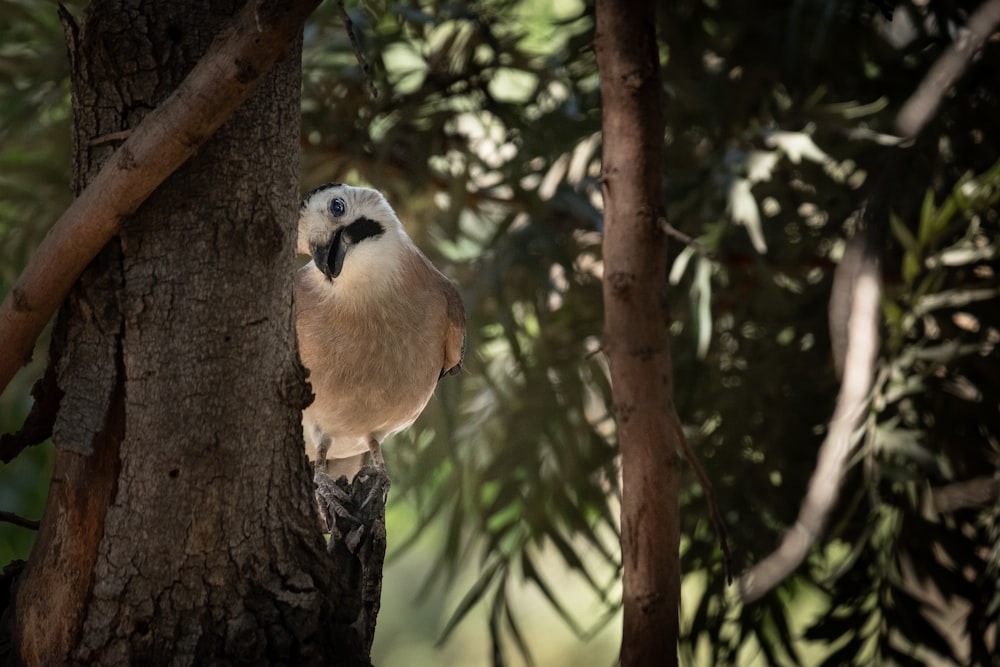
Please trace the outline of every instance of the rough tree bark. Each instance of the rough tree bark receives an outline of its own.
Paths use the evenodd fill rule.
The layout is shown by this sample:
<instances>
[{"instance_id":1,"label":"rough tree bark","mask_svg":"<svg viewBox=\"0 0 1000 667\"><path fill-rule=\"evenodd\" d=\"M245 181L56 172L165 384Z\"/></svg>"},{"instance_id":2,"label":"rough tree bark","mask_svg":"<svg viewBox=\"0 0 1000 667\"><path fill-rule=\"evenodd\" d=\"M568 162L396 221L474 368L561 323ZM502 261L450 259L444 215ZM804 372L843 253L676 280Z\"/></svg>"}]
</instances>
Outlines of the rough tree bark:
<instances>
[{"instance_id":1,"label":"rough tree bark","mask_svg":"<svg viewBox=\"0 0 1000 667\"><path fill-rule=\"evenodd\" d=\"M30 357L38 337L68 295L70 289L86 267L162 181L198 151L202 145L254 91L262 76L270 71L320 0L255 1L248 3L176 89L133 128L92 139L93 143L122 143L50 229L0 306L0 392ZM7 461L20 442L29 444L25 435L19 442L0 437L3 458ZM60 7L60 16L71 23L68 11Z\"/></svg>"},{"instance_id":2,"label":"rough tree bark","mask_svg":"<svg viewBox=\"0 0 1000 667\"><path fill-rule=\"evenodd\" d=\"M661 230L660 155L664 131L661 104L661 83L653 2L597 0L595 48L600 75L603 110L604 282L604 348L609 360L623 472L622 531L624 610L621 664L626 667L641 665L676 665L679 593L678 420L673 403L672 374L667 328L669 317L665 296L667 268L666 238Z\"/></svg>"},{"instance_id":3,"label":"rough tree bark","mask_svg":"<svg viewBox=\"0 0 1000 667\"><path fill-rule=\"evenodd\" d=\"M309 397L296 353L291 300L298 171L300 43L296 43L237 114L154 194L86 270L57 317L50 356L63 397L52 437L58 449L52 489L35 548L16 589L15 650L23 664L225 664L368 665L369 640L351 626L359 613L349 591L339 590L333 563L325 553L301 439L300 412ZM172 91L238 9L240 2L95 0L78 29L68 29L73 75L75 160L74 189L79 193L113 152L116 143L99 139L132 128Z\"/></svg>"}]
</instances>

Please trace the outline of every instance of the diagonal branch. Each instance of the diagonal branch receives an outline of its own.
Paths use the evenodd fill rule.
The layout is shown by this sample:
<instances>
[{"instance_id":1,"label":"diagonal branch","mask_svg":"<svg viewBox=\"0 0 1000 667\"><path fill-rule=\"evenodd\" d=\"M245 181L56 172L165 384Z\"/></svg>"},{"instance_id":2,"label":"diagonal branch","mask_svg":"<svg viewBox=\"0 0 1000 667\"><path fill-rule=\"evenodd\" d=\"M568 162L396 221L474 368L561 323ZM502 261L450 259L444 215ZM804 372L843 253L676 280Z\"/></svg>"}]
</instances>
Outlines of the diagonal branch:
<instances>
[{"instance_id":1,"label":"diagonal branch","mask_svg":"<svg viewBox=\"0 0 1000 667\"><path fill-rule=\"evenodd\" d=\"M378 91L371 76L371 68L359 41L354 28L354 23L345 6L344 0L338 0L338 9L361 72L363 78L367 86L370 98L373 102L378 96Z\"/></svg>"},{"instance_id":2,"label":"diagonal branch","mask_svg":"<svg viewBox=\"0 0 1000 667\"><path fill-rule=\"evenodd\" d=\"M985 506L1000 501L1000 478L984 476L932 488L931 498L934 510L940 513L949 513L969 508Z\"/></svg>"},{"instance_id":3,"label":"diagonal branch","mask_svg":"<svg viewBox=\"0 0 1000 667\"><path fill-rule=\"evenodd\" d=\"M250 95L260 80L282 55L320 0L252 0L244 6L231 27L220 34L204 56L173 94L139 124L96 176L53 226L0 306L0 392L14 375L30 359L35 341L85 267L157 187L200 148Z\"/></svg>"},{"instance_id":4,"label":"diagonal branch","mask_svg":"<svg viewBox=\"0 0 1000 667\"><path fill-rule=\"evenodd\" d=\"M914 138L935 114L945 94L960 78L1000 22L1000 0L986 0L969 19L965 27L929 70L916 90L905 103L897 116L896 125L903 137Z\"/></svg>"},{"instance_id":5,"label":"diagonal branch","mask_svg":"<svg viewBox=\"0 0 1000 667\"><path fill-rule=\"evenodd\" d=\"M740 580L740 596L745 604L757 600L783 581L802 563L810 548L822 533L843 484L854 434L862 422L868 402L879 344L878 333L881 281L878 258L888 213L888 190L904 160L905 149L893 147L863 213L862 222L849 244L835 275L830 311L831 329L835 361L843 373L841 387L827 436L820 448L818 461L795 525L786 533L777 549L755 565ZM931 67L921 83L898 113L895 123L909 146L937 111L946 92L961 76L1000 21L1000 0L987 0L970 19L965 31Z\"/></svg>"},{"instance_id":6,"label":"diagonal branch","mask_svg":"<svg viewBox=\"0 0 1000 667\"><path fill-rule=\"evenodd\" d=\"M865 417L879 343L878 330L881 286L878 263L874 255L860 257L857 271L851 285L851 305L847 328L847 345L841 388L827 436L820 448L818 461L794 527L785 534L778 549L757 564L740 579L740 594L745 604L757 600L790 575L804 559L812 545L821 534L838 495L848 466L848 457L852 448L853 436ZM864 254L863 239L856 235L853 251Z\"/></svg>"},{"instance_id":7,"label":"diagonal branch","mask_svg":"<svg viewBox=\"0 0 1000 667\"><path fill-rule=\"evenodd\" d=\"M32 530L39 530L40 521L25 518L11 512L4 511L0 511L0 522L4 522Z\"/></svg>"}]
</instances>

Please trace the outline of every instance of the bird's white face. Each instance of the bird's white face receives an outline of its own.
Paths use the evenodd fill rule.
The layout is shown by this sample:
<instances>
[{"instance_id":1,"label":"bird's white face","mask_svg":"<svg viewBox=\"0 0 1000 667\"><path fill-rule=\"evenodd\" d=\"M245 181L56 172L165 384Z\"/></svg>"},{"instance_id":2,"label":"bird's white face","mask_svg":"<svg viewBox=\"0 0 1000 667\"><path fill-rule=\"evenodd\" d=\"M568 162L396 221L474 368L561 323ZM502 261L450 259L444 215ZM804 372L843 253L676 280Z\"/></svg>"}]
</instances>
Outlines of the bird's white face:
<instances>
[{"instance_id":1,"label":"bird's white face","mask_svg":"<svg viewBox=\"0 0 1000 667\"><path fill-rule=\"evenodd\" d=\"M380 193L371 189L332 183L318 187L305 196L301 204L297 248L300 253L311 255L316 269L331 283L349 283L355 280L391 276L398 264L398 256L408 239L395 213Z\"/></svg>"}]
</instances>

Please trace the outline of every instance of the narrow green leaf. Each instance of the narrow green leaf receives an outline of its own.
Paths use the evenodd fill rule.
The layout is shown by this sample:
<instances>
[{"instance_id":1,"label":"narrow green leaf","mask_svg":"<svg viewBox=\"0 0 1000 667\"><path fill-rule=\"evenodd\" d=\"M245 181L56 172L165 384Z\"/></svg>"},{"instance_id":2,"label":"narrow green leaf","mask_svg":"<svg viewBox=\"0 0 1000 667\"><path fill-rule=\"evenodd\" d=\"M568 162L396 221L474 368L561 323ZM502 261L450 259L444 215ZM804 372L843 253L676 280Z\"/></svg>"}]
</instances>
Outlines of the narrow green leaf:
<instances>
[{"instance_id":1,"label":"narrow green leaf","mask_svg":"<svg viewBox=\"0 0 1000 667\"><path fill-rule=\"evenodd\" d=\"M680 281L691 259L694 255L694 247L689 245L680 252L674 260L669 272L668 280L671 285L677 285Z\"/></svg>"},{"instance_id":2,"label":"narrow green leaf","mask_svg":"<svg viewBox=\"0 0 1000 667\"><path fill-rule=\"evenodd\" d=\"M504 590L503 597L504 601L503 608L503 618L511 636L518 650L528 667L534 667L535 663L529 647L523 634L515 619L509 603L506 599L506 585L509 584L509 580L505 580L503 588ZM500 598L500 592L498 591L497 597Z\"/></svg>"},{"instance_id":3,"label":"narrow green leaf","mask_svg":"<svg viewBox=\"0 0 1000 667\"><path fill-rule=\"evenodd\" d=\"M577 636L582 638L585 634L562 604L555 596L536 568L531 558L527 553L523 553L521 558L522 568L525 578L535 583L557 613L574 633Z\"/></svg>"},{"instance_id":4,"label":"narrow green leaf","mask_svg":"<svg viewBox=\"0 0 1000 667\"><path fill-rule=\"evenodd\" d=\"M566 522L573 533L584 538L592 545L608 564L617 567L619 558L611 552L597 534L597 525L593 526L588 523L581 510L582 504L560 494L554 499L561 518ZM606 501L600 505L607 505Z\"/></svg>"},{"instance_id":5,"label":"narrow green leaf","mask_svg":"<svg viewBox=\"0 0 1000 667\"><path fill-rule=\"evenodd\" d=\"M572 546L559 531L557 527L552 530L547 532L546 535L553 542L563 559L570 568L580 573L588 583L593 590L603 599L606 593L605 587L598 584Z\"/></svg>"},{"instance_id":6,"label":"narrow green leaf","mask_svg":"<svg viewBox=\"0 0 1000 667\"><path fill-rule=\"evenodd\" d=\"M899 587L893 587L892 592L894 600L893 609L888 611L887 614L892 626L900 630L910 643L917 646L924 645L940 655L950 655L952 650L950 644L924 615L924 610L928 608L920 601Z\"/></svg>"},{"instance_id":7,"label":"narrow green leaf","mask_svg":"<svg viewBox=\"0 0 1000 667\"><path fill-rule=\"evenodd\" d=\"M447 537L441 551L445 567L432 567L417 593L417 599L423 599L433 587L438 579L447 574L450 579L455 573L459 560L460 542L463 524L461 505L457 502L453 509L449 522Z\"/></svg>"},{"instance_id":8,"label":"narrow green leaf","mask_svg":"<svg viewBox=\"0 0 1000 667\"><path fill-rule=\"evenodd\" d=\"M505 602L504 585L500 582L494 594L489 616L488 625L492 649L493 661L493 667L504 667L506 663L503 649L501 624L502 620L502 613Z\"/></svg>"},{"instance_id":9,"label":"narrow green leaf","mask_svg":"<svg viewBox=\"0 0 1000 667\"><path fill-rule=\"evenodd\" d=\"M711 308L712 289L711 282L711 261L700 257L697 264L695 280L693 287L696 291L695 297L696 301L697 344L697 354L699 359L704 359L707 354L712 333L713 326Z\"/></svg>"},{"instance_id":10,"label":"narrow green leaf","mask_svg":"<svg viewBox=\"0 0 1000 667\"><path fill-rule=\"evenodd\" d=\"M891 642L887 642L882 648L882 658L885 664L897 665L900 667L923 667L927 664L922 660L918 659L911 654L904 652L891 644ZM950 648L948 653L942 655L950 655Z\"/></svg>"},{"instance_id":11,"label":"narrow green leaf","mask_svg":"<svg viewBox=\"0 0 1000 667\"><path fill-rule=\"evenodd\" d=\"M444 643L458 624L480 600L494 581L497 574L508 563L505 559L495 558L480 575L477 580L465 595L447 622L435 645L439 647Z\"/></svg>"},{"instance_id":12,"label":"narrow green leaf","mask_svg":"<svg viewBox=\"0 0 1000 667\"><path fill-rule=\"evenodd\" d=\"M935 226L936 222L934 194L933 188L928 188L925 192L922 202L919 220L918 237L918 243L921 248L927 248L929 245L930 237Z\"/></svg>"},{"instance_id":13,"label":"narrow green leaf","mask_svg":"<svg viewBox=\"0 0 1000 667\"><path fill-rule=\"evenodd\" d=\"M771 621L782 646L788 654L793 660L795 664L801 664L801 659L796 650L795 643L788 625L788 610L778 596L773 596L774 602L769 609Z\"/></svg>"},{"instance_id":14,"label":"narrow green leaf","mask_svg":"<svg viewBox=\"0 0 1000 667\"><path fill-rule=\"evenodd\" d=\"M895 237L906 252L916 252L918 249L917 241L912 233L895 212L891 212L889 217L890 227Z\"/></svg>"},{"instance_id":15,"label":"narrow green leaf","mask_svg":"<svg viewBox=\"0 0 1000 667\"><path fill-rule=\"evenodd\" d=\"M849 634L850 639L841 647L826 657L826 659L817 667L843 667L851 664L863 647L863 639L854 631Z\"/></svg>"}]
</instances>

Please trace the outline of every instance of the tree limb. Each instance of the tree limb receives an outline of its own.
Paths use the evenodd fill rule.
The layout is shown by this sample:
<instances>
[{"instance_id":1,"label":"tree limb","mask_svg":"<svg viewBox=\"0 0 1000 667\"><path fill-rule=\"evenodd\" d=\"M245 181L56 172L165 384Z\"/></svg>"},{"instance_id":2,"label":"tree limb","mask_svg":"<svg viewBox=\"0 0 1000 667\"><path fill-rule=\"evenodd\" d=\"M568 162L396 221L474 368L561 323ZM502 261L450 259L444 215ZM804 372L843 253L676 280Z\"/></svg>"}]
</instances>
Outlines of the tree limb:
<instances>
[{"instance_id":1,"label":"tree limb","mask_svg":"<svg viewBox=\"0 0 1000 667\"><path fill-rule=\"evenodd\" d=\"M983 476L932 488L931 498L934 510L940 513L948 513L968 508L985 506L1000 500L1000 478Z\"/></svg>"},{"instance_id":2,"label":"tree limb","mask_svg":"<svg viewBox=\"0 0 1000 667\"><path fill-rule=\"evenodd\" d=\"M923 79L917 89L904 104L897 116L896 127L904 137L916 137L937 111L946 93L960 78L1000 22L1000 0L986 0L970 18L966 26L933 65Z\"/></svg>"},{"instance_id":3,"label":"tree limb","mask_svg":"<svg viewBox=\"0 0 1000 667\"><path fill-rule=\"evenodd\" d=\"M156 188L199 149L251 93L260 79L267 73L282 54L320 0L252 0L245 5L230 28L220 34L206 54L169 98L146 116L50 230L0 307L0 392L14 375L30 359L35 341L85 267Z\"/></svg>"},{"instance_id":4,"label":"tree limb","mask_svg":"<svg viewBox=\"0 0 1000 667\"><path fill-rule=\"evenodd\" d=\"M709 517L716 533L723 556L723 565L727 583L732 584L732 557L728 542L728 535L716 501L713 487L707 474L699 458L691 447L685 435L678 419L673 422L674 429L684 455L698 479L704 494Z\"/></svg>"},{"instance_id":5,"label":"tree limb","mask_svg":"<svg viewBox=\"0 0 1000 667\"><path fill-rule=\"evenodd\" d=\"M11 512L4 511L0 511L0 521L8 523L32 530L38 530L40 523L38 520L27 519Z\"/></svg>"},{"instance_id":6,"label":"tree limb","mask_svg":"<svg viewBox=\"0 0 1000 667\"><path fill-rule=\"evenodd\" d=\"M347 34L363 77L368 89L370 99L375 100L378 96L378 92L371 75L371 69L367 59L358 39L354 29L354 23L345 6L344 0L338 0L337 4L339 13L344 24L344 27Z\"/></svg>"},{"instance_id":7,"label":"tree limb","mask_svg":"<svg viewBox=\"0 0 1000 667\"><path fill-rule=\"evenodd\" d=\"M865 417L879 344L878 330L881 286L878 263L875 257L862 258L851 288L851 307L848 321L847 344L842 383L827 436L820 448L817 465L812 476L795 525L785 534L778 549L757 564L740 579L740 594L744 604L757 600L790 575L804 559L810 547L822 533L828 516L839 494L852 445L853 435ZM852 241L857 245L864 242L856 236Z\"/></svg>"},{"instance_id":8,"label":"tree limb","mask_svg":"<svg viewBox=\"0 0 1000 667\"><path fill-rule=\"evenodd\" d=\"M673 238L690 247L696 252L703 257L710 260L716 260L711 251L696 239L691 237L677 229L664 218L660 218L657 222L662 232L668 236Z\"/></svg>"},{"instance_id":9,"label":"tree limb","mask_svg":"<svg viewBox=\"0 0 1000 667\"><path fill-rule=\"evenodd\" d=\"M843 374L835 410L796 523L785 535L777 549L754 566L740 579L740 597L745 604L757 600L788 577L803 561L809 549L821 534L843 483L854 432L861 424L868 401L878 349L879 304L881 281L878 259L888 213L888 190L903 162L905 149L893 147L865 208L857 232L850 241L835 275L831 299L831 336L836 364ZM964 35L950 46L934 64L897 115L896 124L910 145L936 112L947 90L957 81L1000 20L1000 0L988 0L970 19Z\"/></svg>"}]
</instances>

